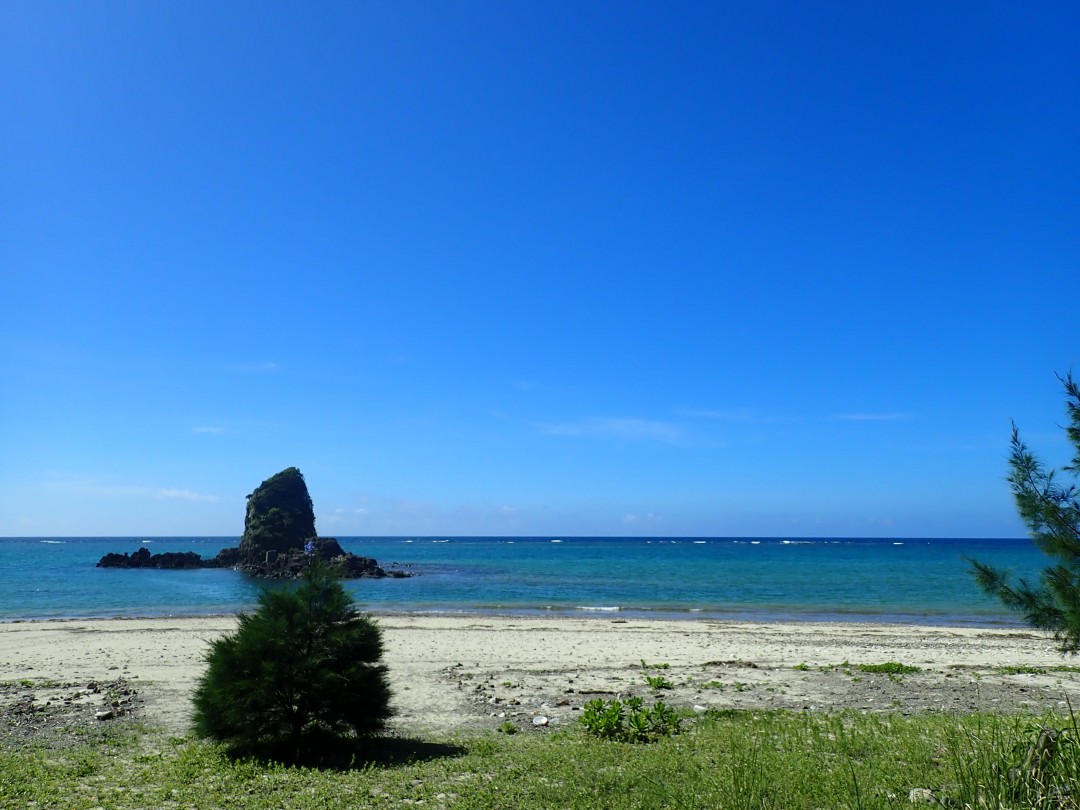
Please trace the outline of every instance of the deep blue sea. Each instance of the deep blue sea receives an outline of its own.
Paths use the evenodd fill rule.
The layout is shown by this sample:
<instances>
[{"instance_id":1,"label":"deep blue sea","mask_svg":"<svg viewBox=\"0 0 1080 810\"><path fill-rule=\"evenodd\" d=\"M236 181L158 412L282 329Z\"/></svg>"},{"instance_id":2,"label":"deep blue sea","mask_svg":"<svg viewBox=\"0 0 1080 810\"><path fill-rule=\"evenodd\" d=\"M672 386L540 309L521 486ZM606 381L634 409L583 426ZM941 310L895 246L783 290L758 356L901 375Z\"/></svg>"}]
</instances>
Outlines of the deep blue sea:
<instances>
[{"instance_id":1,"label":"deep blue sea","mask_svg":"<svg viewBox=\"0 0 1080 810\"><path fill-rule=\"evenodd\" d=\"M618 615L626 617L876 621L947 625L1010 625L1017 619L978 591L966 565L969 556L1034 577L1045 561L1029 540L700 538L338 537L342 547L355 553L408 567L416 576L409 579L359 580L347 584L362 609L376 612L491 613L522 615ZM132 552L144 545L153 552L194 551L207 558L240 541L235 537L0 538L0 621L52 618L229 614L253 606L262 584L233 570L170 571L97 569L96 562L106 552Z\"/></svg>"}]
</instances>

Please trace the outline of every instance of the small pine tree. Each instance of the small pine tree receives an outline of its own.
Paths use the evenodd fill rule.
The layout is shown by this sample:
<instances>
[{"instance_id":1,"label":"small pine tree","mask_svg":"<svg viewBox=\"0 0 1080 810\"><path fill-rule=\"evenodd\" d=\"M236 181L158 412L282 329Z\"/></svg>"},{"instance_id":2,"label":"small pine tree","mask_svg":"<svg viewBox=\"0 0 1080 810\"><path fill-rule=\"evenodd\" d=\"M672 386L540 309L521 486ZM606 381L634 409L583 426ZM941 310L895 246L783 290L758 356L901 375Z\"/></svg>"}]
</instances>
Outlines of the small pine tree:
<instances>
[{"instance_id":1,"label":"small pine tree","mask_svg":"<svg viewBox=\"0 0 1080 810\"><path fill-rule=\"evenodd\" d=\"M381 631L372 619L359 613L333 570L313 558L298 586L263 590L254 613L240 613L238 630L212 642L206 657L208 666L194 693L194 727L197 735L226 743L234 754L255 754L293 761L311 760L328 736L337 739L380 731L391 714L386 666L379 664L382 652Z\"/></svg>"},{"instance_id":2,"label":"small pine tree","mask_svg":"<svg viewBox=\"0 0 1080 810\"><path fill-rule=\"evenodd\" d=\"M1075 484L1064 486L1056 480L1057 470L1047 470L1020 438L1014 423L1012 433L1009 482L1020 514L1038 548L1056 560L1056 564L1043 569L1039 585L1032 585L1023 579L1013 584L1005 572L972 560L973 572L980 587L989 594L997 597L1008 607L1023 614L1029 626L1052 632L1063 654L1080 653L1080 495ZM1071 464L1061 469L1075 478L1080 476L1080 387L1070 374L1061 379L1067 395L1066 409L1070 421L1064 430L1076 453Z\"/></svg>"}]
</instances>

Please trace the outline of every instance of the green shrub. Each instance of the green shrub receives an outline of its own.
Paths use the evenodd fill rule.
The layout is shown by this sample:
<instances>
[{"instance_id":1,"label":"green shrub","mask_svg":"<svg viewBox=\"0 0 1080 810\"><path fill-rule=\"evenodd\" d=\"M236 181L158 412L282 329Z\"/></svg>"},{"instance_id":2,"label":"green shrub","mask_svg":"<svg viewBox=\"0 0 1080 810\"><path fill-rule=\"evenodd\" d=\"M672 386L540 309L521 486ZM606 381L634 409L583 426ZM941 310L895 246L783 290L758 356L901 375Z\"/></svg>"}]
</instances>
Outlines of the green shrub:
<instances>
[{"instance_id":1,"label":"green shrub","mask_svg":"<svg viewBox=\"0 0 1080 810\"><path fill-rule=\"evenodd\" d=\"M646 742L676 734L680 731L680 719L675 711L659 701L646 710L640 697L631 697L622 702L618 700L606 701L596 698L585 705L581 721L588 733L602 739L626 742Z\"/></svg>"},{"instance_id":2,"label":"green shrub","mask_svg":"<svg viewBox=\"0 0 1080 810\"><path fill-rule=\"evenodd\" d=\"M654 690L669 689L673 688L674 684L662 675L652 676L646 674L645 679L649 687Z\"/></svg>"},{"instance_id":3,"label":"green shrub","mask_svg":"<svg viewBox=\"0 0 1080 810\"><path fill-rule=\"evenodd\" d=\"M886 662L875 664L859 664L857 668L860 672L898 675L918 673L920 670L919 666L908 665L898 662Z\"/></svg>"},{"instance_id":4,"label":"green shrub","mask_svg":"<svg viewBox=\"0 0 1080 810\"><path fill-rule=\"evenodd\" d=\"M314 561L297 587L263 591L254 614L240 614L238 631L213 641L206 657L208 667L194 691L194 731L200 736L224 742L237 755L251 754L289 761L309 761L318 756L321 745L381 730L391 714L386 669L380 662L382 647L380 630L371 619L359 613L333 570Z\"/></svg>"}]
</instances>

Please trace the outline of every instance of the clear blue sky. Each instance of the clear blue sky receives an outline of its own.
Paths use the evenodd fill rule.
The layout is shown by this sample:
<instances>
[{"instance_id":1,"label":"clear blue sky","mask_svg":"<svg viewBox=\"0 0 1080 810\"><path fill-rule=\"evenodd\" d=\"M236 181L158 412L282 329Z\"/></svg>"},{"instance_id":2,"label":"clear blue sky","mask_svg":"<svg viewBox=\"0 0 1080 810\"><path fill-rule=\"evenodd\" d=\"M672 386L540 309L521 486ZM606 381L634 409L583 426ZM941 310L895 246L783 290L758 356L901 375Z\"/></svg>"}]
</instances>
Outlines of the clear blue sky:
<instances>
[{"instance_id":1,"label":"clear blue sky","mask_svg":"<svg viewBox=\"0 0 1080 810\"><path fill-rule=\"evenodd\" d=\"M1067 463L1059 373L1080 369L1080 3L530 2L7 2L0 16L0 535L239 535L246 495L266 477L293 464L305 472L321 534L1022 536L1004 478L1011 418L1052 466Z\"/></svg>"}]
</instances>

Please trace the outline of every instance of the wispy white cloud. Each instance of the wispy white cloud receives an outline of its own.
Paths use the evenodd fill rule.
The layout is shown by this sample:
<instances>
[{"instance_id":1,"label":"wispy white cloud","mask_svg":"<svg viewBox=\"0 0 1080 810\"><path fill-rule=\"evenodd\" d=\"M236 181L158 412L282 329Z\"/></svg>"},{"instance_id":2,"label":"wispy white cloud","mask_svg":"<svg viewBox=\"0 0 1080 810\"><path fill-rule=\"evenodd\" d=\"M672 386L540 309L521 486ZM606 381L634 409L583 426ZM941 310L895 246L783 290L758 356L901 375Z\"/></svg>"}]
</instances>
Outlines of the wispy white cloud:
<instances>
[{"instance_id":1,"label":"wispy white cloud","mask_svg":"<svg viewBox=\"0 0 1080 810\"><path fill-rule=\"evenodd\" d=\"M654 420L634 418L611 418L588 420L576 423L546 424L539 426L540 432L547 435L588 438L603 438L630 441L656 441L668 443L678 443L682 438L682 432L679 427L670 423Z\"/></svg>"},{"instance_id":2,"label":"wispy white cloud","mask_svg":"<svg viewBox=\"0 0 1080 810\"><path fill-rule=\"evenodd\" d=\"M678 416L695 419L704 419L716 421L733 422L770 425L775 424L788 424L803 421L800 417L790 416L764 415L750 408L715 409L705 408L684 408L674 411Z\"/></svg>"},{"instance_id":3,"label":"wispy white cloud","mask_svg":"<svg viewBox=\"0 0 1080 810\"><path fill-rule=\"evenodd\" d=\"M622 519L623 524L628 525L638 525L643 523L654 524L662 522L663 518L658 512L649 512L642 516L635 513L627 513Z\"/></svg>"},{"instance_id":4,"label":"wispy white cloud","mask_svg":"<svg viewBox=\"0 0 1080 810\"><path fill-rule=\"evenodd\" d=\"M540 394L557 394L565 390L561 385L530 379L518 379L510 382L509 384L512 389L522 393L531 394L535 393Z\"/></svg>"},{"instance_id":5,"label":"wispy white cloud","mask_svg":"<svg viewBox=\"0 0 1080 810\"><path fill-rule=\"evenodd\" d=\"M149 491L146 487L115 485L91 485L81 486L77 485L70 488L74 491L94 496L107 497L139 497L148 495Z\"/></svg>"},{"instance_id":6,"label":"wispy white cloud","mask_svg":"<svg viewBox=\"0 0 1080 810\"><path fill-rule=\"evenodd\" d=\"M529 511L507 503L497 506L468 503L434 503L419 499L365 493L360 495L355 503L317 514L317 525L346 534L384 533L395 534L426 534L435 533L468 534L499 534L514 533L523 529L529 518Z\"/></svg>"},{"instance_id":7,"label":"wispy white cloud","mask_svg":"<svg viewBox=\"0 0 1080 810\"><path fill-rule=\"evenodd\" d=\"M897 520L892 517L871 517L866 521L870 524L880 528L893 529L897 527Z\"/></svg>"},{"instance_id":8,"label":"wispy white cloud","mask_svg":"<svg viewBox=\"0 0 1080 810\"><path fill-rule=\"evenodd\" d=\"M744 408L728 409L684 408L676 411L677 415L688 418L767 425L772 424L782 424L803 423L812 417L802 416L789 416L763 415L753 410ZM848 412L824 417L829 421L872 422L886 422L912 420L916 415L908 412Z\"/></svg>"},{"instance_id":9,"label":"wispy white cloud","mask_svg":"<svg viewBox=\"0 0 1080 810\"><path fill-rule=\"evenodd\" d=\"M679 415L691 418L700 418L727 421L753 421L757 418L753 412L747 409L739 409L721 410L694 408L684 408L677 411Z\"/></svg>"},{"instance_id":10,"label":"wispy white cloud","mask_svg":"<svg viewBox=\"0 0 1080 810\"><path fill-rule=\"evenodd\" d=\"M913 414L901 412L885 412L881 413L863 412L849 413L836 415L831 418L837 421L870 422L881 422L904 421L915 418Z\"/></svg>"},{"instance_id":11,"label":"wispy white cloud","mask_svg":"<svg viewBox=\"0 0 1080 810\"><path fill-rule=\"evenodd\" d=\"M225 433L225 429L221 427L211 426L198 426L191 429L193 434L221 434Z\"/></svg>"},{"instance_id":12,"label":"wispy white cloud","mask_svg":"<svg viewBox=\"0 0 1080 810\"><path fill-rule=\"evenodd\" d=\"M173 499L193 501L215 502L219 501L219 497L215 495L199 493L184 489L166 488L156 490L155 497L162 499Z\"/></svg>"},{"instance_id":13,"label":"wispy white cloud","mask_svg":"<svg viewBox=\"0 0 1080 810\"><path fill-rule=\"evenodd\" d=\"M218 496L175 487L156 487L141 485L102 483L90 477L80 478L57 478L44 483L49 489L72 496L88 496L94 498L127 498L142 499L183 500L195 502L216 502L220 500Z\"/></svg>"},{"instance_id":14,"label":"wispy white cloud","mask_svg":"<svg viewBox=\"0 0 1080 810\"><path fill-rule=\"evenodd\" d=\"M276 362L269 361L259 362L233 363L226 366L227 370L239 373L251 374L268 373L276 371L279 368Z\"/></svg>"}]
</instances>

